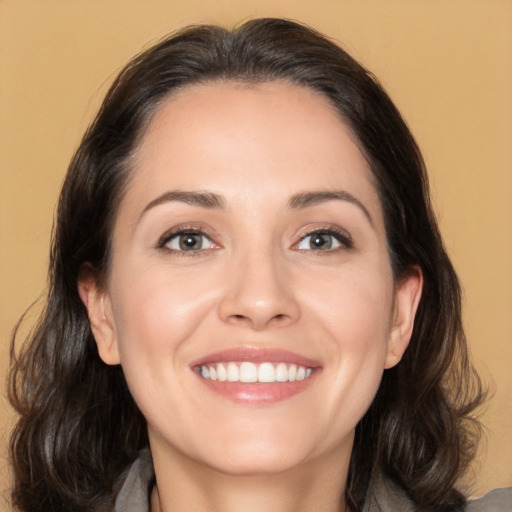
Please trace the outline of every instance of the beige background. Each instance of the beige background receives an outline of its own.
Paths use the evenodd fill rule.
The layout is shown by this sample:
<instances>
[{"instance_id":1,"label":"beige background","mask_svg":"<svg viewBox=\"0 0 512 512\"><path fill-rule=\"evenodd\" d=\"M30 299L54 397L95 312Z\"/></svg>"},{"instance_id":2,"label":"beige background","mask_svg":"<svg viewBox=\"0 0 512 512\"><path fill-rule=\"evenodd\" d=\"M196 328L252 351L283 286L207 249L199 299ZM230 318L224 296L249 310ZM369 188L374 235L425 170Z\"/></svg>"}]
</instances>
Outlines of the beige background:
<instances>
[{"instance_id":1,"label":"beige background","mask_svg":"<svg viewBox=\"0 0 512 512\"><path fill-rule=\"evenodd\" d=\"M512 146L510 142L512 123L512 1L416 0L403 1L283 0L159 0L140 1L118 0L0 0L0 182L0 380L5 382L9 335L18 317L44 290L49 236L56 199L68 161L113 76L127 60L149 42L184 24L203 22L233 23L253 16L280 16L301 20L336 38L356 57L377 74L408 121L424 153L431 176L434 200L448 249L465 287L465 320L473 356L485 378L493 377L497 392L482 416L489 433L476 465L473 492L480 493L492 487L512 484L512 323L511 319L512 287ZM0 481L6 482L5 440L12 417L2 388L0 406ZM10 510L0 497L0 511Z\"/></svg>"}]
</instances>

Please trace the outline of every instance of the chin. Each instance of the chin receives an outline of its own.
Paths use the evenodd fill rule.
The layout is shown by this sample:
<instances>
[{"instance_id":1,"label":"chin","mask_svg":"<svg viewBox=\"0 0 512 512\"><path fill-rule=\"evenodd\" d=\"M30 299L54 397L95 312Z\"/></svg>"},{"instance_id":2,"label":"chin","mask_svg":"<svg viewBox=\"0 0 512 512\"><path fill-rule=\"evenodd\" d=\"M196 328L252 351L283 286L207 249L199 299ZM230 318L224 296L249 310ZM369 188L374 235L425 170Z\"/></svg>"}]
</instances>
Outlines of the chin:
<instances>
[{"instance_id":1,"label":"chin","mask_svg":"<svg viewBox=\"0 0 512 512\"><path fill-rule=\"evenodd\" d=\"M281 430L277 432L270 429L261 429L244 433L219 436L212 438L212 450L203 451L198 457L203 463L224 474L243 476L283 473L299 466L319 453L320 446L314 442L314 437L311 432L293 432Z\"/></svg>"},{"instance_id":2,"label":"chin","mask_svg":"<svg viewBox=\"0 0 512 512\"><path fill-rule=\"evenodd\" d=\"M284 473L298 467L304 462L304 458L302 458L290 450L286 454L284 450L266 450L248 448L245 450L230 450L230 453L224 453L222 457L218 456L212 457L212 463L208 465L217 472L230 476L249 476L268 475Z\"/></svg>"}]
</instances>

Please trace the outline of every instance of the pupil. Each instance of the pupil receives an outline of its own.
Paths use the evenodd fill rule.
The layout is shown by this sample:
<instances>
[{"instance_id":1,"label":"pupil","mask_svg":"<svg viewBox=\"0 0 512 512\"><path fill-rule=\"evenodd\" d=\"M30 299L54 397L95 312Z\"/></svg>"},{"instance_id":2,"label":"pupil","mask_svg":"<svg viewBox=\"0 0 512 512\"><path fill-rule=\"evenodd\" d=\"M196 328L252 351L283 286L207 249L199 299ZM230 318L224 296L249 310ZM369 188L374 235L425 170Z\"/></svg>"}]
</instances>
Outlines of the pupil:
<instances>
[{"instance_id":1,"label":"pupil","mask_svg":"<svg viewBox=\"0 0 512 512\"><path fill-rule=\"evenodd\" d=\"M201 248L201 239L199 235L193 234L185 234L180 237L180 247L182 250L199 249Z\"/></svg>"},{"instance_id":2,"label":"pupil","mask_svg":"<svg viewBox=\"0 0 512 512\"><path fill-rule=\"evenodd\" d=\"M327 248L327 249L331 247L331 242L330 235L322 234L317 234L312 238L312 242L316 249L317 248Z\"/></svg>"}]
</instances>

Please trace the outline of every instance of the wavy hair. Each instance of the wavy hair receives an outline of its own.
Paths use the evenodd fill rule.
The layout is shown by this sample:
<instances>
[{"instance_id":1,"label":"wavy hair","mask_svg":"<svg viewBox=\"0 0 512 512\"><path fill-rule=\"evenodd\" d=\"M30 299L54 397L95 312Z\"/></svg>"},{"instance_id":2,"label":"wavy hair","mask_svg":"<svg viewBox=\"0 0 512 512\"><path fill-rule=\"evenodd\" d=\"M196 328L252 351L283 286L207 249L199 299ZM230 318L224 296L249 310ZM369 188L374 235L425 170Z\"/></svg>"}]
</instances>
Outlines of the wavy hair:
<instances>
[{"instance_id":1,"label":"wavy hair","mask_svg":"<svg viewBox=\"0 0 512 512\"><path fill-rule=\"evenodd\" d=\"M22 512L111 510L119 476L148 442L145 421L129 393L121 368L108 366L100 361L85 309L76 290L81 265L88 261L100 281L108 270L111 235L116 212L131 170L131 159L154 112L169 95L192 84L231 80L252 83L282 81L307 87L325 96L351 130L371 169L384 212L390 259L397 283L415 267L423 271L424 287L411 341L400 365L386 371L376 398L357 427L346 490L347 501L354 512L361 511L378 476L384 474L407 493L419 510L464 510L465 498L454 487L473 457L480 427L473 413L485 395L480 381L469 362L461 320L461 294L458 280L444 248L430 202L424 162L408 127L377 79L337 45L308 27L282 19L255 19L231 30L215 26L195 26L176 32L134 58L118 75L72 160L60 196L50 255L49 288L45 309L19 353L15 350L16 332L11 343L10 401L20 417L12 434L10 448L14 477L13 502Z\"/></svg>"}]
</instances>

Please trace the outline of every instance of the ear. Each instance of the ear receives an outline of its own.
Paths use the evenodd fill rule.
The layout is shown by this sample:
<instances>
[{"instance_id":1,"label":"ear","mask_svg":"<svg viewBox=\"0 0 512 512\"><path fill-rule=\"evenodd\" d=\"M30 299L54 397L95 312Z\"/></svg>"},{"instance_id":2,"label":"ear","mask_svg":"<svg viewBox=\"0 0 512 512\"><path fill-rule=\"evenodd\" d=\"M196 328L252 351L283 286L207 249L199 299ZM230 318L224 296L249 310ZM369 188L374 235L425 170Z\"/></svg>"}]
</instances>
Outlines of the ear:
<instances>
[{"instance_id":1,"label":"ear","mask_svg":"<svg viewBox=\"0 0 512 512\"><path fill-rule=\"evenodd\" d=\"M394 315L388 345L387 354L385 365L386 369L393 367L400 361L408 345L412 335L414 324L415 315L420 301L423 285L423 276L419 267L413 267L409 273L397 285L395 292Z\"/></svg>"},{"instance_id":2,"label":"ear","mask_svg":"<svg viewBox=\"0 0 512 512\"><path fill-rule=\"evenodd\" d=\"M120 363L115 326L114 317L110 298L105 288L100 286L94 271L89 264L83 264L80 270L77 284L80 297L88 312L91 329L95 339L100 357L107 365L116 365Z\"/></svg>"}]
</instances>

